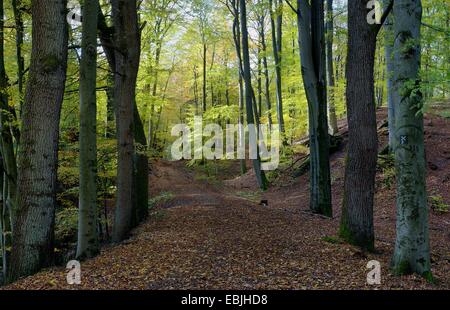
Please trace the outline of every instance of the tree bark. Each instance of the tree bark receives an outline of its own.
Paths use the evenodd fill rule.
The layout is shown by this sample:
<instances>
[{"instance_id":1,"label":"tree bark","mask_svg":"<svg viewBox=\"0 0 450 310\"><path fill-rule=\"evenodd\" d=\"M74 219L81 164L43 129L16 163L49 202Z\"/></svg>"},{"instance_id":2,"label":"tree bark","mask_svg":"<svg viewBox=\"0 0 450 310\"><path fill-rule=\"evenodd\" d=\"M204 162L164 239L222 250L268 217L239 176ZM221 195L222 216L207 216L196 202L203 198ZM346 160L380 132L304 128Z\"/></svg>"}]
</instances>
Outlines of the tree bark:
<instances>
[{"instance_id":1,"label":"tree bark","mask_svg":"<svg viewBox=\"0 0 450 310\"><path fill-rule=\"evenodd\" d=\"M265 15L261 15L259 23L260 23L260 30L262 50L263 56L262 58L264 75L265 79L265 98L268 116L268 122L270 129L272 125L271 104L270 91L270 82L268 66L267 55L267 46L265 32L265 28L264 24L265 20Z\"/></svg>"},{"instance_id":2,"label":"tree bark","mask_svg":"<svg viewBox=\"0 0 450 310\"><path fill-rule=\"evenodd\" d=\"M326 45L327 67L328 96L328 103L329 125L332 135L338 134L338 128L336 112L335 100L334 89L335 85L335 81L333 63L333 40L334 36L333 21L333 0L327 0L327 4L326 31Z\"/></svg>"},{"instance_id":3,"label":"tree bark","mask_svg":"<svg viewBox=\"0 0 450 310\"><path fill-rule=\"evenodd\" d=\"M274 58L275 65L276 83L276 92L277 114L279 128L280 134L284 135L285 130L283 111L282 84L281 58L282 42L282 11L282 2L278 3L275 3L276 9L275 13L273 10L273 0L269 0L270 13L272 38L272 42ZM275 24L275 14L277 14L277 21Z\"/></svg>"},{"instance_id":4,"label":"tree bark","mask_svg":"<svg viewBox=\"0 0 450 310\"><path fill-rule=\"evenodd\" d=\"M374 66L377 30L367 22L367 10L365 1L349 1L348 6L348 28L347 85L346 93L349 135L348 153L346 163L344 190L344 197L341 220L340 235L343 239L350 243L369 250L374 249L373 205L374 201L375 182L378 148L378 141L376 119L376 109L374 91Z\"/></svg>"},{"instance_id":5,"label":"tree bark","mask_svg":"<svg viewBox=\"0 0 450 310\"><path fill-rule=\"evenodd\" d=\"M43 267L49 266L53 260L54 248L53 244L56 197L57 165L60 115L66 77L68 41L68 35L66 17L66 0L37 0L32 2L31 8L33 17L32 52L28 86L22 114L22 134L19 154L17 213L15 219L11 263L8 278L9 282L34 273Z\"/></svg>"},{"instance_id":6,"label":"tree bark","mask_svg":"<svg viewBox=\"0 0 450 310\"><path fill-rule=\"evenodd\" d=\"M148 164L148 157L145 152L148 148L147 141L145 134L144 126L137 107L135 97L132 98L133 106L133 131L134 139L136 142L136 149L133 155L133 185L134 197L131 215L131 227L135 226L148 216L148 173L149 169ZM107 26L104 15L100 9L99 11L99 21L98 26L100 39L109 64L110 71L116 73L116 55L113 48L114 44L114 29ZM134 57L138 54L138 59L133 62L139 62L140 50L140 32L138 32L138 42L139 47L137 53L133 53ZM115 83L114 88L115 89L119 88L120 84ZM117 107L114 103L115 110L117 111Z\"/></svg>"},{"instance_id":7,"label":"tree bark","mask_svg":"<svg viewBox=\"0 0 450 310\"><path fill-rule=\"evenodd\" d=\"M1 183L0 189L2 198L1 201L0 224L0 234L2 262L2 271L4 275L8 269L9 263L9 251L6 249L11 246L11 240L7 237L11 232L11 224L13 220L15 207L14 204L16 195L17 183L17 171L12 132L10 127L13 120L10 119L10 110L8 102L8 79L5 68L4 53L4 21L2 17L4 16L4 10L3 1L0 4L0 91L0 162L1 167L0 171Z\"/></svg>"},{"instance_id":8,"label":"tree bark","mask_svg":"<svg viewBox=\"0 0 450 310\"><path fill-rule=\"evenodd\" d=\"M97 134L96 79L97 75L97 23L99 4L98 0L85 0L83 8L82 49L80 68L80 182L79 205L78 230L77 258L82 259L91 258L95 256L100 252L99 239L97 228L98 222L97 197L97 144L96 142Z\"/></svg>"},{"instance_id":9,"label":"tree bark","mask_svg":"<svg viewBox=\"0 0 450 310\"><path fill-rule=\"evenodd\" d=\"M393 11L395 20L394 27L394 51L393 100L396 112L395 153L397 177L397 237L392 264L394 272L400 274L417 273L432 281L430 258L429 231L429 219L426 194L426 170L424 144L424 129L422 109L423 99L420 90L420 79L419 75L421 54L420 37L422 10L421 0L395 0Z\"/></svg>"},{"instance_id":10,"label":"tree bark","mask_svg":"<svg viewBox=\"0 0 450 310\"><path fill-rule=\"evenodd\" d=\"M202 95L202 102L203 112L206 112L207 110L207 64L207 47L206 43L203 43L203 68ZM205 40L205 38L202 39Z\"/></svg>"},{"instance_id":11,"label":"tree bark","mask_svg":"<svg viewBox=\"0 0 450 310\"><path fill-rule=\"evenodd\" d=\"M20 111L22 110L23 98L22 99L23 94L24 72L25 68L24 67L24 58L22 55L22 49L24 33L24 26L22 16L22 0L12 0L12 5L15 23L16 33L16 59L17 61L18 87L20 99L19 98Z\"/></svg>"},{"instance_id":12,"label":"tree bark","mask_svg":"<svg viewBox=\"0 0 450 310\"><path fill-rule=\"evenodd\" d=\"M331 185L329 155L329 140L327 116L326 91L326 70L323 2L318 0L313 0L311 6L304 1L298 0L298 32L302 73L306 95L308 100L309 114L310 154L311 159L310 180L310 207L313 212L327 216L332 218Z\"/></svg>"},{"instance_id":13,"label":"tree bark","mask_svg":"<svg viewBox=\"0 0 450 310\"><path fill-rule=\"evenodd\" d=\"M392 13L388 18L384 29L385 31L385 57L386 65L387 95L388 117L389 141L389 146L391 153L394 147L395 129L395 108L393 100L392 80L394 72L393 63L393 24ZM391 0L385 0L384 3L386 4Z\"/></svg>"},{"instance_id":14,"label":"tree bark","mask_svg":"<svg viewBox=\"0 0 450 310\"><path fill-rule=\"evenodd\" d=\"M241 22L242 44L243 72L243 76L245 87L245 98L247 117L247 123L249 126L249 132L252 130L256 130L255 123L255 116L253 106L253 93L251 81L251 75L248 38L247 19L246 3L245 0L240 0L240 16ZM259 159L252 159L254 169L258 184L261 189L264 190L268 187L267 186L264 172L261 169L261 164ZM258 133L254 133L255 137Z\"/></svg>"},{"instance_id":15,"label":"tree bark","mask_svg":"<svg viewBox=\"0 0 450 310\"><path fill-rule=\"evenodd\" d=\"M113 22L115 30L115 66L116 64L115 81L116 121L118 145L117 191L116 199L115 222L113 230L113 242L120 242L126 238L133 224L133 209L134 160L133 162L135 148L134 140L135 91L140 55L140 37L138 24L137 5L136 1L112 0L112 8Z\"/></svg>"},{"instance_id":16,"label":"tree bark","mask_svg":"<svg viewBox=\"0 0 450 310\"><path fill-rule=\"evenodd\" d=\"M245 96L244 91L243 70L241 40L240 20L239 13L240 4L239 0L231 0L231 8L234 19L233 20L233 38L238 62L239 78L239 110L238 125L245 125L244 116L244 112ZM247 168L245 159L240 159L240 165L241 175L243 175L247 172ZM239 140L240 144L244 141ZM239 132L239 136L241 136L241 132Z\"/></svg>"}]
</instances>

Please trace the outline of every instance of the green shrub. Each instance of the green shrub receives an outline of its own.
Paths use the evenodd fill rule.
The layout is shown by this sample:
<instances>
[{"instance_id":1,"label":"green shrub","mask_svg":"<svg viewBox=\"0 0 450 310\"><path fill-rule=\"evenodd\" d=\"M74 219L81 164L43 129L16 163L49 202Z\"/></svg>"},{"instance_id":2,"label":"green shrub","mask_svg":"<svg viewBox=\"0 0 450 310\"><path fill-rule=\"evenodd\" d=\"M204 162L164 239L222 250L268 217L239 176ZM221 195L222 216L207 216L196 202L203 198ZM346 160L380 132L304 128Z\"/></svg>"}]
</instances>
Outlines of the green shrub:
<instances>
[{"instance_id":1,"label":"green shrub","mask_svg":"<svg viewBox=\"0 0 450 310\"><path fill-rule=\"evenodd\" d=\"M450 206L445 202L442 196L437 195L433 195L431 196L430 197L430 202L432 210L438 213L448 213L449 211Z\"/></svg>"},{"instance_id":2,"label":"green shrub","mask_svg":"<svg viewBox=\"0 0 450 310\"><path fill-rule=\"evenodd\" d=\"M161 192L158 196L154 197L149 200L148 205L149 209L152 209L158 206L167 202L168 202L174 198L174 194L170 192Z\"/></svg>"},{"instance_id":3,"label":"green shrub","mask_svg":"<svg viewBox=\"0 0 450 310\"><path fill-rule=\"evenodd\" d=\"M390 155L382 156L380 155L378 158L378 170L382 172L382 187L387 189L391 189L394 184L396 180L396 176L395 161L394 157L391 153Z\"/></svg>"},{"instance_id":4,"label":"green shrub","mask_svg":"<svg viewBox=\"0 0 450 310\"><path fill-rule=\"evenodd\" d=\"M58 245L76 242L77 238L78 212L78 208L66 208L56 213L55 234L56 244Z\"/></svg>"}]
</instances>

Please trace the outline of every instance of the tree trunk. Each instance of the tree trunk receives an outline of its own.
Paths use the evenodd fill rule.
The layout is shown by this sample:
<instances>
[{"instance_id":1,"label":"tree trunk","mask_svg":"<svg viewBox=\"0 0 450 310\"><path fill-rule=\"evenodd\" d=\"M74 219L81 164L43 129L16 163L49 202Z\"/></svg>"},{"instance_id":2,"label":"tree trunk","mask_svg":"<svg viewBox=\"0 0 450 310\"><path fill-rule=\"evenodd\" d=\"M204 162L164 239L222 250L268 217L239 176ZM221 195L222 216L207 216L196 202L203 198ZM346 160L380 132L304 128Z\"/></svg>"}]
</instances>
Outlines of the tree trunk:
<instances>
[{"instance_id":1,"label":"tree trunk","mask_svg":"<svg viewBox=\"0 0 450 310\"><path fill-rule=\"evenodd\" d=\"M257 71L257 99L258 113L258 117L261 118L262 116L262 64L261 53L261 49L259 46L258 50Z\"/></svg>"},{"instance_id":2,"label":"tree trunk","mask_svg":"<svg viewBox=\"0 0 450 310\"><path fill-rule=\"evenodd\" d=\"M387 95L388 117L389 141L389 146L391 153L394 147L395 129L395 109L393 101L392 79L394 74L393 61L393 22L392 15L390 15L384 28L385 32L385 57L386 65ZM384 3L387 3L391 0L385 0Z\"/></svg>"},{"instance_id":3,"label":"tree trunk","mask_svg":"<svg viewBox=\"0 0 450 310\"><path fill-rule=\"evenodd\" d=\"M116 133L115 132L115 118L114 95L114 73L110 72L109 71L107 78L107 87L106 91L107 99L106 114L105 138L114 138Z\"/></svg>"},{"instance_id":4,"label":"tree trunk","mask_svg":"<svg viewBox=\"0 0 450 310\"><path fill-rule=\"evenodd\" d=\"M7 271L9 263L9 252L7 249L11 246L10 239L8 236L11 232L11 224L13 220L15 206L14 205L17 187L17 172L16 159L14 149L12 132L10 128L13 120L10 119L10 110L8 102L8 79L5 68L4 55L4 21L2 17L0 20L0 162L1 167L0 171L1 183L0 189L2 197L1 202L0 223L1 245L2 253L2 271L4 275ZM0 17L4 16L3 0L0 4ZM0 285L4 284L0 282Z\"/></svg>"},{"instance_id":5,"label":"tree trunk","mask_svg":"<svg viewBox=\"0 0 450 310\"><path fill-rule=\"evenodd\" d=\"M284 122L283 109L282 86L281 57L282 39L282 20L281 9L282 3L276 3L276 12L273 11L273 0L269 0L271 25L272 35L272 42L274 58L275 63L276 83L276 91L277 113L280 134L284 135ZM277 25L276 27L275 20L275 14L277 14Z\"/></svg>"},{"instance_id":6,"label":"tree trunk","mask_svg":"<svg viewBox=\"0 0 450 310\"><path fill-rule=\"evenodd\" d=\"M19 155L17 213L15 219L11 262L8 278L9 282L34 273L43 267L49 266L53 260L54 248L53 244L56 196L57 167L60 113L63 99L67 64L68 36L66 17L66 0L38 0L32 2L32 53L28 86L22 114L22 134Z\"/></svg>"},{"instance_id":7,"label":"tree trunk","mask_svg":"<svg viewBox=\"0 0 450 310\"><path fill-rule=\"evenodd\" d=\"M336 112L334 91L335 85L335 81L333 65L333 38L334 34L333 25L333 0L327 0L327 6L326 29L326 46L327 66L328 98L328 103L329 125L332 136L338 133L338 128Z\"/></svg>"},{"instance_id":8,"label":"tree trunk","mask_svg":"<svg viewBox=\"0 0 450 310\"><path fill-rule=\"evenodd\" d=\"M115 28L115 62L116 67L115 82L115 92L118 151L117 188L115 216L115 223L113 231L113 242L120 242L126 238L133 224L134 217L133 213L134 155L134 131L135 99L135 92L140 54L140 37L138 24L137 5L136 1L114 0L112 2L113 23Z\"/></svg>"},{"instance_id":9,"label":"tree trunk","mask_svg":"<svg viewBox=\"0 0 450 310\"><path fill-rule=\"evenodd\" d=\"M240 13L241 25L242 41L243 75L244 82L245 88L245 98L247 117L247 123L249 126L249 134L252 130L256 131L254 112L253 105L253 97L252 99L253 92L251 82L251 78L249 48L248 40L247 19L246 5L245 0L240 0ZM264 191L267 187L264 171L261 170L261 164L259 159L254 159L252 160L255 173L259 187ZM255 132L252 134L257 138L257 133Z\"/></svg>"},{"instance_id":10,"label":"tree trunk","mask_svg":"<svg viewBox=\"0 0 450 310\"><path fill-rule=\"evenodd\" d=\"M148 216L148 211L148 158L145 152L148 147L143 123L138 111L135 99L133 94L132 102L133 106L133 135L136 142L136 149L133 154L133 201L131 213L131 227L135 226ZM106 55L111 72L116 72L116 55L113 48L113 40L114 30L106 25L105 18L101 10L99 10L99 24L98 24L102 46ZM134 66L139 66L134 63L139 62L140 50L140 33L139 30L137 34L138 46L137 51L129 55L138 58L130 60ZM131 67L132 71L130 72L131 76L137 75L135 67ZM121 83L115 83L114 89L121 87ZM117 114L117 105L114 104L116 112Z\"/></svg>"},{"instance_id":11,"label":"tree trunk","mask_svg":"<svg viewBox=\"0 0 450 310\"><path fill-rule=\"evenodd\" d=\"M270 129L272 125L271 107L270 88L270 83L268 66L267 55L267 47L265 33L264 20L265 20L264 16L260 16L260 26L261 42L263 55L262 59L264 71L265 83L265 95L266 105L268 113L268 122Z\"/></svg>"},{"instance_id":12,"label":"tree trunk","mask_svg":"<svg viewBox=\"0 0 450 310\"><path fill-rule=\"evenodd\" d=\"M207 83L207 58L206 60L207 54L207 47L206 43L203 43L203 79L202 94L202 98L203 112L206 112L207 108Z\"/></svg>"},{"instance_id":13,"label":"tree trunk","mask_svg":"<svg viewBox=\"0 0 450 310\"><path fill-rule=\"evenodd\" d=\"M395 18L394 29L394 53L393 98L396 112L396 128L395 151L397 178L397 235L393 261L393 270L397 274L417 273L432 281L430 261L429 228L428 223L429 219L426 194L426 172L424 142L424 130L422 109L423 99L420 90L420 79L419 75L421 54L420 41L420 33L422 13L421 0L395 0L393 12Z\"/></svg>"},{"instance_id":14,"label":"tree trunk","mask_svg":"<svg viewBox=\"0 0 450 310\"><path fill-rule=\"evenodd\" d=\"M349 136L348 153L346 163L344 190L344 196L340 232L341 237L350 243L369 250L374 249L373 209L378 145L376 117L376 106L374 100L374 66L377 31L367 21L367 10L365 1L349 1L348 6L348 28L347 89L346 96L347 100Z\"/></svg>"},{"instance_id":15,"label":"tree trunk","mask_svg":"<svg viewBox=\"0 0 450 310\"><path fill-rule=\"evenodd\" d=\"M20 99L19 100L20 108L20 112L22 110L23 98L22 100L23 93L24 71L25 70L24 65L24 58L22 55L22 49L24 33L24 28L22 16L22 0L12 0L12 5L15 23L16 33L16 55L17 61L18 87Z\"/></svg>"},{"instance_id":16,"label":"tree trunk","mask_svg":"<svg viewBox=\"0 0 450 310\"><path fill-rule=\"evenodd\" d=\"M96 141L97 135L96 80L97 75L96 71L97 65L97 21L99 5L98 0L85 0L83 8L82 47L82 53L80 67L80 182L79 205L77 257L79 259L91 258L95 256L100 252L99 239L97 229L98 221L97 198L97 145Z\"/></svg>"},{"instance_id":17,"label":"tree trunk","mask_svg":"<svg viewBox=\"0 0 450 310\"><path fill-rule=\"evenodd\" d=\"M329 140L327 116L326 91L326 70L325 47L324 24L324 10L322 1L314 0L311 6L304 1L298 0L298 32L302 73L306 95L308 100L309 114L310 154L311 159L310 180L310 207L313 212L327 216L332 218L331 184L329 158Z\"/></svg>"},{"instance_id":18,"label":"tree trunk","mask_svg":"<svg viewBox=\"0 0 450 310\"><path fill-rule=\"evenodd\" d=\"M151 146L153 142L152 140L154 128L154 122L153 122L155 106L154 101L156 97L157 93L157 88L159 80L159 70L160 60L162 48L162 42L158 42L155 54L155 66L153 71L152 69L152 71L154 75L154 79L152 89L152 102L150 106L149 116L148 123L148 142L145 143L150 146Z\"/></svg>"},{"instance_id":19,"label":"tree trunk","mask_svg":"<svg viewBox=\"0 0 450 310\"><path fill-rule=\"evenodd\" d=\"M244 105L245 97L244 92L243 69L242 57L241 44L241 32L240 27L239 8L240 4L239 0L232 0L231 3L234 18L233 21L233 37L238 61L239 77L239 110L238 125L244 125ZM247 172L247 168L245 159L240 159L240 165L241 175L243 175ZM239 138L243 135L240 131L239 133ZM244 143L240 138L238 143ZM243 147L242 144L238 146Z\"/></svg>"}]
</instances>

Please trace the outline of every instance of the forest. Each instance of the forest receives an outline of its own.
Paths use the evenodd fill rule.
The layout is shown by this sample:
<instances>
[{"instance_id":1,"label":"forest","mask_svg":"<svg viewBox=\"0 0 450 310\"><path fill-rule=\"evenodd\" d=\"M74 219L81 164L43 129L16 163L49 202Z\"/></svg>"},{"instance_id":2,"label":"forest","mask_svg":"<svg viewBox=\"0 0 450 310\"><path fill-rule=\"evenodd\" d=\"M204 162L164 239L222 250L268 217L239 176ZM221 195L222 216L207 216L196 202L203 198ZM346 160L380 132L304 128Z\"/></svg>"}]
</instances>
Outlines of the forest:
<instances>
[{"instance_id":1,"label":"forest","mask_svg":"<svg viewBox=\"0 0 450 310\"><path fill-rule=\"evenodd\" d=\"M0 0L0 289L121 289L125 290L208 289L277 289L300 290L323 289L450 289L450 1L437 0L44 0Z\"/></svg>"}]
</instances>

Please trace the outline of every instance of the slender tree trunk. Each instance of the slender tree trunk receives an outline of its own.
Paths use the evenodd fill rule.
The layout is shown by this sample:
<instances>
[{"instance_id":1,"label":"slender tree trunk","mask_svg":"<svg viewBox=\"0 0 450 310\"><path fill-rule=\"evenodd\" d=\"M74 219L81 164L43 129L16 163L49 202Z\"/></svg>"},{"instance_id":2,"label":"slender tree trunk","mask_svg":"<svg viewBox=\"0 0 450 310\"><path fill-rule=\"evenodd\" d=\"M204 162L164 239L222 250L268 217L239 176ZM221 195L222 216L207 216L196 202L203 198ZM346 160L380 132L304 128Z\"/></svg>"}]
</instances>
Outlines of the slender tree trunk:
<instances>
[{"instance_id":1,"label":"slender tree trunk","mask_svg":"<svg viewBox=\"0 0 450 310\"><path fill-rule=\"evenodd\" d=\"M10 118L10 110L8 102L8 79L5 68L4 53L4 22L3 18L4 14L3 0L0 4L0 163L1 167L0 171L1 183L0 190L2 196L0 218L0 232L2 263L2 271L5 276L8 269L9 263L9 253L8 249L11 245L11 241L8 237L11 232L11 224L13 220L15 206L14 205L17 187L17 175L16 158L14 153L13 136L10 128L12 121ZM1 280L0 285L3 284Z\"/></svg>"},{"instance_id":2,"label":"slender tree trunk","mask_svg":"<svg viewBox=\"0 0 450 310\"><path fill-rule=\"evenodd\" d=\"M395 133L395 108L393 100L392 80L394 72L393 61L393 24L392 13L388 18L386 23L384 27L385 35L385 54L387 82L387 95L388 117L389 141L389 146L391 153L394 147ZM391 0L385 0L384 3L387 3Z\"/></svg>"},{"instance_id":3,"label":"slender tree trunk","mask_svg":"<svg viewBox=\"0 0 450 310\"><path fill-rule=\"evenodd\" d=\"M0 150L3 161L3 168L5 173L4 188L4 199L5 207L13 218L16 209L17 173L17 168L16 155L14 151L13 126L15 119L15 112L13 108L11 108L8 102L8 79L5 68L4 53L4 21L0 19ZM4 16L3 2L0 6L0 16Z\"/></svg>"},{"instance_id":4,"label":"slender tree trunk","mask_svg":"<svg viewBox=\"0 0 450 310\"><path fill-rule=\"evenodd\" d=\"M273 11L273 0L269 0L271 25L272 35L272 40L274 59L275 63L276 83L276 91L277 113L279 127L280 133L284 135L284 122L283 109L282 86L281 56L282 40L282 16L281 9L282 3L280 4L276 3L276 12ZM276 27L275 20L275 14L277 14L277 25Z\"/></svg>"},{"instance_id":5,"label":"slender tree trunk","mask_svg":"<svg viewBox=\"0 0 450 310\"><path fill-rule=\"evenodd\" d=\"M97 135L96 79L97 75L96 69L97 67L97 21L99 5L98 0L84 0L83 12L82 53L80 67L80 184L79 205L77 258L82 259L94 257L100 252L99 239L97 230L98 222L97 197L97 145L96 141Z\"/></svg>"},{"instance_id":6,"label":"slender tree trunk","mask_svg":"<svg viewBox=\"0 0 450 310\"><path fill-rule=\"evenodd\" d=\"M327 4L326 31L326 46L327 66L328 98L328 103L329 125L332 136L338 133L338 128L336 112L334 91L335 85L335 81L333 63L333 40L334 36L333 21L333 0L327 0Z\"/></svg>"},{"instance_id":7,"label":"slender tree trunk","mask_svg":"<svg viewBox=\"0 0 450 310\"><path fill-rule=\"evenodd\" d=\"M251 82L251 78L249 50L248 38L246 5L245 0L240 0L240 16L241 22L242 44L243 72L243 76L245 88L245 99L247 115L247 123L249 126L249 131L256 130L252 96L253 92ZM253 165L259 187L263 190L265 190L267 186L264 173L261 169L261 164L259 159L253 159ZM258 135L255 131L254 136Z\"/></svg>"},{"instance_id":8,"label":"slender tree trunk","mask_svg":"<svg viewBox=\"0 0 450 310\"><path fill-rule=\"evenodd\" d=\"M154 122L153 122L155 106L154 101L156 98L157 92L157 88L159 81L159 70L160 60L162 48L162 42L158 42L155 54L155 66L153 71L152 69L152 71L154 75L154 79L152 89L152 102L150 107L148 123L148 141L147 143L150 147L152 144L152 140L154 128Z\"/></svg>"},{"instance_id":9,"label":"slender tree trunk","mask_svg":"<svg viewBox=\"0 0 450 310\"><path fill-rule=\"evenodd\" d=\"M216 47L214 43L213 47L212 52L211 62L209 70L210 74L210 82L211 100L211 106L214 106L216 101L214 90L214 82L212 78L212 72L215 64L216 52Z\"/></svg>"},{"instance_id":10,"label":"slender tree trunk","mask_svg":"<svg viewBox=\"0 0 450 310\"><path fill-rule=\"evenodd\" d=\"M24 67L24 58L22 55L22 49L24 33L24 28L22 16L22 0L12 0L12 5L15 23L16 33L16 57L17 61L18 87L20 99L19 100L20 108L20 112L22 110L23 98L23 94L24 72L25 68Z\"/></svg>"},{"instance_id":11,"label":"slender tree trunk","mask_svg":"<svg viewBox=\"0 0 450 310\"><path fill-rule=\"evenodd\" d=\"M107 98L106 115L105 138L114 138L115 136L115 118L114 95L114 73L110 72L107 77L107 87L106 92Z\"/></svg>"},{"instance_id":12,"label":"slender tree trunk","mask_svg":"<svg viewBox=\"0 0 450 310\"><path fill-rule=\"evenodd\" d=\"M148 217L148 203L149 191L148 184L149 166L148 157L146 153L148 148L147 139L145 135L145 131L135 100L134 101L134 124L133 128L136 147L133 158L134 181L133 186L134 193L133 198L133 212L132 227L136 227L141 222Z\"/></svg>"},{"instance_id":13,"label":"slender tree trunk","mask_svg":"<svg viewBox=\"0 0 450 310\"><path fill-rule=\"evenodd\" d=\"M304 1L298 0L298 10L297 14L298 20L298 32L300 51L300 55L303 79L308 102L309 114L310 154L311 161L310 166L310 207L313 212L331 217L332 213L331 188L329 157L329 140L327 116L326 91L326 69L325 46L324 23L324 13L323 2L318 0L313 0L311 6Z\"/></svg>"},{"instance_id":14,"label":"slender tree trunk","mask_svg":"<svg viewBox=\"0 0 450 310\"><path fill-rule=\"evenodd\" d=\"M152 145L149 145L149 147L156 147L157 145L157 132L159 131L161 120L163 108L162 104L159 109L157 114L157 118L154 131L153 132L153 136L152 141L153 141ZM167 78L165 84L162 95L162 100L163 102L166 98L167 91L170 80L171 77L175 69L175 64L172 64L172 68L170 70Z\"/></svg>"},{"instance_id":15,"label":"slender tree trunk","mask_svg":"<svg viewBox=\"0 0 450 310\"><path fill-rule=\"evenodd\" d=\"M270 90L270 83L268 66L267 55L267 47L265 33L265 29L264 24L265 20L264 16L260 16L260 27L261 41L263 57L262 58L263 66L265 81L265 97L268 116L268 122L270 128L272 125L271 105Z\"/></svg>"},{"instance_id":16,"label":"slender tree trunk","mask_svg":"<svg viewBox=\"0 0 450 310\"><path fill-rule=\"evenodd\" d=\"M115 62L116 68L115 83L116 118L117 126L118 152L117 187L115 219L115 224L113 230L113 242L120 242L126 238L133 224L134 217L133 210L134 202L133 198L134 192L133 187L134 181L134 154L135 150L134 139L135 91L139 64L140 50L140 37L138 24L137 5L136 1L113 0L112 5L113 21L115 29Z\"/></svg>"},{"instance_id":17,"label":"slender tree trunk","mask_svg":"<svg viewBox=\"0 0 450 310\"><path fill-rule=\"evenodd\" d=\"M195 115L199 115L199 100L198 83L198 74L196 64L194 67L194 91L195 111Z\"/></svg>"},{"instance_id":18,"label":"slender tree trunk","mask_svg":"<svg viewBox=\"0 0 450 310\"><path fill-rule=\"evenodd\" d=\"M15 220L10 269L8 273L8 281L12 282L20 277L29 275L52 263L54 251L54 222L55 218L57 169L60 112L63 99L67 64L68 36L66 17L66 0L38 0L32 2L32 53L28 86L22 114L22 134L19 155L17 211Z\"/></svg>"},{"instance_id":19,"label":"slender tree trunk","mask_svg":"<svg viewBox=\"0 0 450 310\"><path fill-rule=\"evenodd\" d=\"M347 108L349 132L349 141L345 172L344 195L340 232L341 237L348 242L369 250L374 249L373 205L374 201L375 179L378 150L378 141L376 121L376 109L374 91L374 67L377 31L367 21L367 10L365 1L349 1L348 6L348 34L347 83Z\"/></svg>"},{"instance_id":20,"label":"slender tree trunk","mask_svg":"<svg viewBox=\"0 0 450 310\"><path fill-rule=\"evenodd\" d=\"M206 81L207 77L207 47L206 43L203 43L203 79L202 84L203 82L202 89L202 102L203 112L206 112L207 108L207 79Z\"/></svg>"},{"instance_id":21,"label":"slender tree trunk","mask_svg":"<svg viewBox=\"0 0 450 310\"><path fill-rule=\"evenodd\" d=\"M1 198L0 201L0 246L1 250L0 254L2 258L1 270L0 275L0 286L4 285L6 272L8 268L9 263L9 259L7 249L8 246L6 242L7 231L6 226L7 215L6 212L6 206L4 196L2 191L0 191ZM0 159L0 189L4 188L3 187L4 175L3 164Z\"/></svg>"},{"instance_id":22,"label":"slender tree trunk","mask_svg":"<svg viewBox=\"0 0 450 310\"><path fill-rule=\"evenodd\" d=\"M113 27L110 27L107 25L105 17L100 7L98 9L98 35L107 60L108 61L109 69L107 80L107 88L106 92L107 96L107 110L106 127L105 138L112 138L116 136L115 127L114 120L115 122L115 110L114 91L115 69L115 58L113 46Z\"/></svg>"},{"instance_id":23,"label":"slender tree trunk","mask_svg":"<svg viewBox=\"0 0 450 310\"><path fill-rule=\"evenodd\" d=\"M392 263L394 272L399 274L417 273L432 281L430 258L429 231L429 210L427 206L426 187L426 167L425 163L423 115L421 109L424 102L420 90L420 79L419 75L421 55L420 38L422 11L421 0L395 0L393 12L395 18L394 29L394 53L393 98L396 111L396 128L395 151L397 178L397 235L395 249Z\"/></svg>"},{"instance_id":24,"label":"slender tree trunk","mask_svg":"<svg viewBox=\"0 0 450 310\"><path fill-rule=\"evenodd\" d=\"M258 113L258 117L261 118L262 116L262 65L261 52L261 48L258 48L257 75L257 93L258 91L257 99Z\"/></svg>"},{"instance_id":25,"label":"slender tree trunk","mask_svg":"<svg viewBox=\"0 0 450 310\"><path fill-rule=\"evenodd\" d=\"M231 0L231 4L233 12L234 17L233 22L233 36L236 53L238 61L239 77L239 110L238 125L244 125L244 112L245 96L244 92L243 69L242 57L241 42L241 36L239 11L240 7L240 0ZM240 159L240 166L242 175L247 172L247 168L245 159ZM239 137L243 136L243 133L239 132ZM243 143L245 146L244 141L239 140L239 143ZM242 145L239 146L242 147Z\"/></svg>"}]
</instances>

